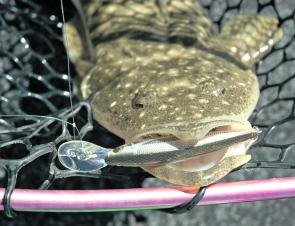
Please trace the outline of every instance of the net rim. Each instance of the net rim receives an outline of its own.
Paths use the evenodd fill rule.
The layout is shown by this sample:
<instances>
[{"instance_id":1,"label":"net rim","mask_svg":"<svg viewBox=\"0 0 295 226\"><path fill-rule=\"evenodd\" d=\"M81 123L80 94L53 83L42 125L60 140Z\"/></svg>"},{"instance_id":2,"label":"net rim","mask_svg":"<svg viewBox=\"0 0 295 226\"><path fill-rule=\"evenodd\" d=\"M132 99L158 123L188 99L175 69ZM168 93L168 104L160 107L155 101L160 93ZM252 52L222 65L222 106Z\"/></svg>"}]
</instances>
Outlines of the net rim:
<instances>
[{"instance_id":1,"label":"net rim","mask_svg":"<svg viewBox=\"0 0 295 226\"><path fill-rule=\"evenodd\" d=\"M198 189L191 187L173 186L169 187L138 188L124 189L111 189L89 190L45 190L23 189L15 189L12 194L11 199L11 206L14 210L19 211L52 212L109 212L113 211L169 208L180 205L189 201L193 198ZM295 197L295 177L286 177L282 178L277 178L254 180L227 182L213 184L207 187L205 195L198 205L220 204L259 201L275 199L279 199ZM2 200L5 192L5 188L0 188L0 196ZM1 203L0 210L5 209Z\"/></svg>"}]
</instances>

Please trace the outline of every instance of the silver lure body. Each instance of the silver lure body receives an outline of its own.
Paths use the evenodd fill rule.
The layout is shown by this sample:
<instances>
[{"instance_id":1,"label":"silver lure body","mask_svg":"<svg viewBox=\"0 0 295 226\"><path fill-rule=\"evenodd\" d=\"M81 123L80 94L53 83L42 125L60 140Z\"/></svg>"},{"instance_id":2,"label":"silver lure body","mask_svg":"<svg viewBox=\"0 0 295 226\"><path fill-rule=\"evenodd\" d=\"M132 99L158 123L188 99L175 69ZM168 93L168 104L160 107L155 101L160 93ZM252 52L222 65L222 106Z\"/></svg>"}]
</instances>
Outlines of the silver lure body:
<instances>
[{"instance_id":1,"label":"silver lure body","mask_svg":"<svg viewBox=\"0 0 295 226\"><path fill-rule=\"evenodd\" d=\"M105 160L108 165L127 166L132 166L149 165L173 162L190 158L199 155L205 154L223 149L236 144L242 142L252 139L253 140L257 138L258 133L255 129L249 132L230 132L214 133L214 135L208 135L203 139L199 141L189 141L185 142L173 137L158 139L151 139L136 143L131 143L120 147L108 152Z\"/></svg>"},{"instance_id":2,"label":"silver lure body","mask_svg":"<svg viewBox=\"0 0 295 226\"><path fill-rule=\"evenodd\" d=\"M121 146L117 148L113 149L104 148L92 143L80 140L68 141L61 145L58 150L58 158L65 167L72 170L85 171L93 171L98 170L108 165L123 166L138 166L164 164L171 162L175 162L193 157L199 155L205 154L223 149L248 140L256 140L260 131L254 128L253 130L240 132L228 132L216 133L208 135L199 141L189 141L185 142L173 137L168 137L157 139L150 139Z\"/></svg>"}]
</instances>

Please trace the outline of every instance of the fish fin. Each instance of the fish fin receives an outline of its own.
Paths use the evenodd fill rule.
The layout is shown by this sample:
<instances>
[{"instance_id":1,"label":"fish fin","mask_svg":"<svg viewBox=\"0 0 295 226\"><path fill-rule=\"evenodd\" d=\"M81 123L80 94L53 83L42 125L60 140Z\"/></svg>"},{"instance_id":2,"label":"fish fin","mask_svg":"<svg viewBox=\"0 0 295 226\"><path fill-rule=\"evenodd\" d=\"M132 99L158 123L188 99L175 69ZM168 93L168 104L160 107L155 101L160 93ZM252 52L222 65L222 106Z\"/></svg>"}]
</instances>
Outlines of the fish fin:
<instances>
[{"instance_id":1,"label":"fish fin","mask_svg":"<svg viewBox=\"0 0 295 226\"><path fill-rule=\"evenodd\" d=\"M86 72L90 70L93 66L95 62L95 49L91 40L87 26L87 20L80 0L72 0L72 1L78 12L78 16L76 16L71 20L65 24L63 31L64 37L64 41L68 41L65 43L69 56L70 60L76 65L76 69L81 76L85 75Z\"/></svg>"},{"instance_id":2,"label":"fish fin","mask_svg":"<svg viewBox=\"0 0 295 226\"><path fill-rule=\"evenodd\" d=\"M95 60L95 50L94 46L90 37L90 34L88 22L89 18L87 18L84 10L80 0L72 0L72 1L76 8L79 16L81 27L81 33L84 38L85 41L86 51L90 60L90 61L94 62ZM101 1L96 1L97 6L98 8L101 4Z\"/></svg>"},{"instance_id":3,"label":"fish fin","mask_svg":"<svg viewBox=\"0 0 295 226\"><path fill-rule=\"evenodd\" d=\"M212 37L207 45L212 51L216 51L226 56L229 56L236 63L240 66L246 68L250 68L263 57L268 50L277 42L282 38L283 34L282 29L278 28L278 20L274 18L270 18L263 16L255 15L250 16L239 16L225 25L220 33Z\"/></svg>"},{"instance_id":4,"label":"fish fin","mask_svg":"<svg viewBox=\"0 0 295 226\"><path fill-rule=\"evenodd\" d=\"M68 22L64 25L63 32L63 36L64 44L67 49L67 51L69 55L70 60L75 64L81 59L84 54L84 46L83 41L75 25L74 26L75 23L73 19L72 21Z\"/></svg>"},{"instance_id":5,"label":"fish fin","mask_svg":"<svg viewBox=\"0 0 295 226\"><path fill-rule=\"evenodd\" d=\"M83 76L85 76L89 74L92 68L93 69L95 66L95 64L90 61L83 60L79 60L78 62L77 60L76 66L76 70L78 74L82 77Z\"/></svg>"},{"instance_id":6,"label":"fish fin","mask_svg":"<svg viewBox=\"0 0 295 226\"><path fill-rule=\"evenodd\" d=\"M213 183L222 178L232 171L234 169L246 163L251 159L251 155L237 155L235 156L231 156L224 159L219 163L209 169L199 171L191 172L179 169L175 169L168 165L148 166L142 166L143 169L154 176L160 179L174 184L188 186L200 186L198 187L206 186Z\"/></svg>"}]
</instances>

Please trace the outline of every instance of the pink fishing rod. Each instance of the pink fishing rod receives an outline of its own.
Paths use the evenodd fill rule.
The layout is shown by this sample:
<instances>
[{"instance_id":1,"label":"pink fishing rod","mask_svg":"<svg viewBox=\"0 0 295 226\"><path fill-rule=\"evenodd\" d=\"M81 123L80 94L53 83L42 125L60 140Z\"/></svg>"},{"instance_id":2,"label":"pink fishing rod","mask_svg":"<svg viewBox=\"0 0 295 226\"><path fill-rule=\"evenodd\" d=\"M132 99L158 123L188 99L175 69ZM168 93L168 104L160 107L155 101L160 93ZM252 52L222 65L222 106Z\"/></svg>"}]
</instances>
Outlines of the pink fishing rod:
<instances>
[{"instance_id":1,"label":"pink fishing rod","mask_svg":"<svg viewBox=\"0 0 295 226\"><path fill-rule=\"evenodd\" d=\"M94 190L41 190L15 189L12 194L11 201L11 207L16 210L26 211L73 212L88 211L90 212L128 210L166 208L183 204L191 200L197 191L195 187L159 187L155 188L112 189ZM219 183L208 186L204 197L199 203L199 205L245 202L263 200L286 198L295 197L295 177L290 177L286 178L279 178ZM4 189L0 189L0 194L3 199ZM3 207L1 204L0 207L3 211Z\"/></svg>"}]
</instances>

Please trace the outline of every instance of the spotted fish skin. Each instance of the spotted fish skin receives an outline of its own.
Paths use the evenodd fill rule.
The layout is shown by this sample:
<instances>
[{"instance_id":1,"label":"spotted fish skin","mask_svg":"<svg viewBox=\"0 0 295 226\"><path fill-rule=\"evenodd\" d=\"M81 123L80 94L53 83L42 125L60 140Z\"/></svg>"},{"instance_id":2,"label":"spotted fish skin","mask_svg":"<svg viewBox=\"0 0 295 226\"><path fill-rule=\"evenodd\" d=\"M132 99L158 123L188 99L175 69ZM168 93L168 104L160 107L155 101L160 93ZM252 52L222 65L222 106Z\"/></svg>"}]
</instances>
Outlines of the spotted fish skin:
<instances>
[{"instance_id":1,"label":"spotted fish skin","mask_svg":"<svg viewBox=\"0 0 295 226\"><path fill-rule=\"evenodd\" d=\"M82 83L82 89L85 97L99 87L103 88L97 91L93 101L93 110L95 116L103 126L127 140L131 140L137 136L155 133L171 133L182 139L193 139L200 138L211 129L217 126L228 123L230 121L242 122L248 118L255 106L259 94L256 76L249 71L242 70L237 66L219 57L195 48L185 48L179 44L164 44L155 42L121 39L103 44L105 49L117 45L122 47L124 52L136 57L116 56L117 61L108 66L101 64L96 65L84 79ZM106 79L110 82L106 87L105 83ZM99 74L105 75L105 77L95 76ZM118 75L114 78L109 78L114 74ZM141 54L137 49L142 50Z\"/></svg>"},{"instance_id":2,"label":"spotted fish skin","mask_svg":"<svg viewBox=\"0 0 295 226\"><path fill-rule=\"evenodd\" d=\"M249 69L282 37L282 30L277 27L278 20L257 15L249 16L239 16L224 26L220 33L214 33L210 19L206 16L200 5L194 0L118 0L102 1L96 0L87 5L77 7L80 15L66 24L65 31L68 37L68 52L81 78L81 94L84 99L93 94L92 106L94 118L107 129L129 142L154 134L171 134L182 140L201 139L212 129L221 126L243 127L250 128L248 118L254 109L259 96L259 88L257 78ZM245 157L234 157L228 156L219 164L206 171L189 172L166 165L149 168L143 167L147 171L160 178L173 183L188 185L192 184L202 186L215 181L250 159Z\"/></svg>"}]
</instances>

